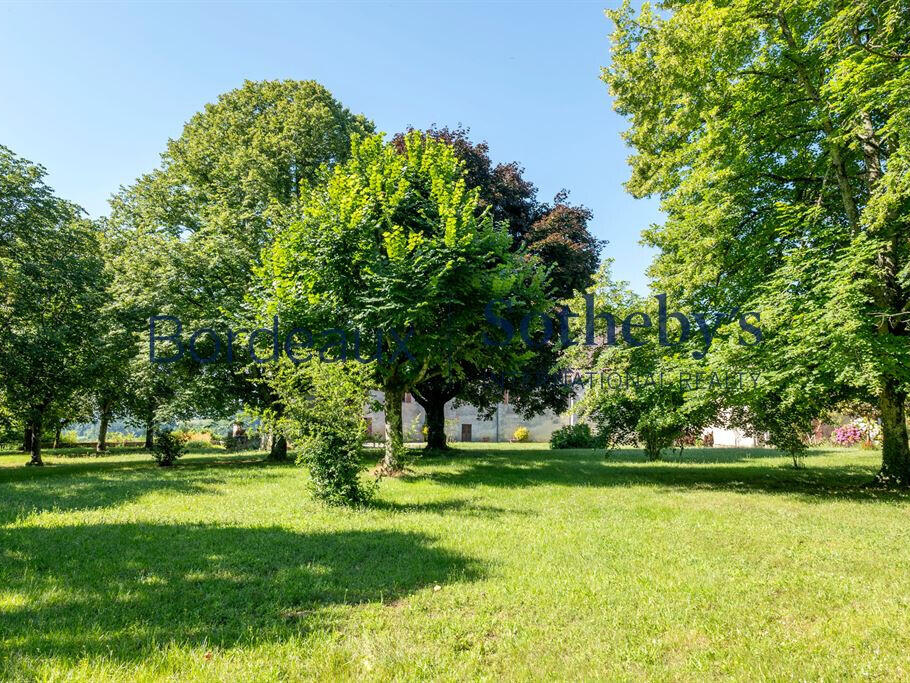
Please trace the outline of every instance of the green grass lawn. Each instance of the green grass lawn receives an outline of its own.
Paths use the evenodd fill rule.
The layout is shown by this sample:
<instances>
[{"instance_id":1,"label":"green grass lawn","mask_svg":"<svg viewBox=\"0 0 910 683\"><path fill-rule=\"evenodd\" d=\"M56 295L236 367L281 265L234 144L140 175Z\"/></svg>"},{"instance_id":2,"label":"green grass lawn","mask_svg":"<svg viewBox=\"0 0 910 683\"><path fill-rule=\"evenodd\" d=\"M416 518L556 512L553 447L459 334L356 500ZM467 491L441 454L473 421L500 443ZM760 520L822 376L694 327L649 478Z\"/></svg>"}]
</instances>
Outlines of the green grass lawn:
<instances>
[{"instance_id":1,"label":"green grass lawn","mask_svg":"<svg viewBox=\"0 0 910 683\"><path fill-rule=\"evenodd\" d=\"M910 497L862 488L876 470L879 454L865 451L814 451L799 472L773 450L688 449L680 460L646 464L637 451L623 451L606 460L593 451L549 451L543 445L462 446L452 458L419 460L408 477L382 481L375 506L357 511L327 508L310 500L303 468L262 463L261 454L190 454L169 470L155 467L149 455L129 451L101 458L48 456L45 469L25 469L23 454L0 454L0 680L174 679L235 681L286 678L449 679L634 678L910 678Z\"/></svg>"}]
</instances>

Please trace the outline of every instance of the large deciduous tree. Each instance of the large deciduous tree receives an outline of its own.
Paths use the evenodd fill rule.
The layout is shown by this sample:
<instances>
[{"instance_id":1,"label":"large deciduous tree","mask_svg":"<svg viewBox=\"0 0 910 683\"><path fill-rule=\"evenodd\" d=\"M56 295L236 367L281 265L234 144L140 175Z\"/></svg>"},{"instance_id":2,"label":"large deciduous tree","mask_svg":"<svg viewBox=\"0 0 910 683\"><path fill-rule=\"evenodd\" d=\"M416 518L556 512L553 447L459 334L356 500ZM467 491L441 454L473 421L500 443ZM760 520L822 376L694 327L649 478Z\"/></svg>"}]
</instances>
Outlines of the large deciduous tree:
<instances>
[{"instance_id":1,"label":"large deciduous tree","mask_svg":"<svg viewBox=\"0 0 910 683\"><path fill-rule=\"evenodd\" d=\"M281 231L262 277L267 315L279 314L286 322L335 335L328 358L374 356L372 381L384 391L386 428L385 471L399 471L403 438L401 418L403 396L423 381L437 377L456 381L464 377L466 367L503 365L514 368L525 356L516 345L499 345L485 335L484 312L490 301L512 299L512 310L529 310L549 305L544 292L544 273L535 257L511 252L512 237L485 212L477 213L478 191L468 189L464 176L464 166L450 146L415 132L405 136L403 153L377 136L354 139L350 161L326 171L323 179L303 193L300 219Z\"/></svg>"},{"instance_id":2,"label":"large deciduous tree","mask_svg":"<svg viewBox=\"0 0 910 683\"><path fill-rule=\"evenodd\" d=\"M147 296L144 317L167 312L180 318L186 329L214 328L220 331L249 327L250 318L244 303L262 250L273 241L275 226L283 224L282 217L299 198L301 183L313 180L320 166L345 159L350 149L350 134L372 132L372 123L344 108L327 89L314 81L251 81L221 96L190 119L179 138L169 141L159 167L113 198L111 223L127 253L122 280L151 288L152 296ZM281 406L260 380L261 372L246 358L237 358L231 367L224 364L190 368L170 367L175 373L184 368L198 385L199 410L232 414L243 404L252 411L266 416ZM144 283L130 273L129 262L158 260L158 270L141 269L148 275ZM286 440L273 437L270 458L286 458Z\"/></svg>"},{"instance_id":3,"label":"large deciduous tree","mask_svg":"<svg viewBox=\"0 0 910 683\"><path fill-rule=\"evenodd\" d=\"M755 395L759 414L778 404L783 412L797 400L817 407L856 393L877 399L884 433L880 482L910 485L910 462L905 411L910 381L910 257L910 13L902 1L831 3L815 0L669 1L635 14L628 3L609 14L615 23L611 65L603 71L618 110L632 120L626 138L635 151L628 188L636 196L659 195L668 220L645 233L645 240L661 250L650 272L661 288L696 310L760 310L765 342L736 348L730 362L759 365L770 393Z\"/></svg>"},{"instance_id":4,"label":"large deciduous tree","mask_svg":"<svg viewBox=\"0 0 910 683\"><path fill-rule=\"evenodd\" d=\"M41 438L50 418L65 414L73 397L88 389L93 376L95 357L93 351L98 332L96 318L104 302L105 291L102 262L99 255L96 226L82 218L78 207L55 196L43 180L44 169L18 157L5 147L0 147L0 320L0 381L8 408L22 419L27 429L26 442L31 454L30 465L42 465Z\"/></svg>"},{"instance_id":5,"label":"large deciduous tree","mask_svg":"<svg viewBox=\"0 0 910 683\"><path fill-rule=\"evenodd\" d=\"M567 191L558 192L552 204L539 202L535 185L524 178L524 170L517 162L493 164L487 142L472 143L466 129L433 128L423 131L423 135L451 146L463 164L466 184L478 191L477 211L489 210L495 222L505 226L512 239L512 252L522 250L537 256L548 271L548 291L556 299L566 299L589 285L597 268L603 242L593 238L587 227L592 215L588 208L569 204ZM515 409L529 416L547 409L561 411L567 407L571 392L569 387L547 380L560 355L554 345L543 345L529 354L523 367L515 373L502 373L503 368L465 366L462 378L433 376L415 386L412 393L426 412L427 449L441 450L447 448L444 413L446 403L454 398L472 404L484 413L492 413L506 389ZM404 152L406 135L400 132L391 142L400 152Z\"/></svg>"}]
</instances>

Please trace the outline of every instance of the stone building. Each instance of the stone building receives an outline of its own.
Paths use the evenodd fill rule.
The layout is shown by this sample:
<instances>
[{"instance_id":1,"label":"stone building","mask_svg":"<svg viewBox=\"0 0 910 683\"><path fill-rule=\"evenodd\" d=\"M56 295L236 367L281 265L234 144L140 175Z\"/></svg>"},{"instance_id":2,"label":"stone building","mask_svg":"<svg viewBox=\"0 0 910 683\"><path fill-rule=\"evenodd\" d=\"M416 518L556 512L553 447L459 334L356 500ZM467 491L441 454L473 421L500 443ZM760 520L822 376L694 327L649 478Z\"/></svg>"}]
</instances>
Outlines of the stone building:
<instances>
[{"instance_id":1,"label":"stone building","mask_svg":"<svg viewBox=\"0 0 910 683\"><path fill-rule=\"evenodd\" d=\"M509 403L507 394L499 405L491 419L483 419L474 406L464 405L455 408L455 401L448 402L445 407L445 427L448 440L452 442L509 442L518 427L526 427L529 431L529 441L548 442L553 431L564 425L571 423L573 417L569 415L558 415L550 411L529 419L522 418ZM406 441L422 442L425 417L424 409L407 393L402 406L402 416ZM365 412L365 418L371 433L377 441L383 438L385 426L384 412ZM376 392L375 397L380 401L383 395Z\"/></svg>"},{"instance_id":2,"label":"stone building","mask_svg":"<svg viewBox=\"0 0 910 683\"><path fill-rule=\"evenodd\" d=\"M453 400L445 405L445 426L448 442L507 442L512 440L516 429L523 426L529 430L528 442L548 442L553 431L565 425L573 424L576 419L571 413L559 415L550 410L526 420L509 404L507 393L503 401L499 403L493 416L489 420L479 416L476 407L463 404L456 408ZM715 447L760 447L763 443L739 430L716 426L706 428L702 436ZM402 416L406 442L420 442L424 440L423 431L425 420L424 409L407 393L402 406ZM383 411L371 411L364 414L373 441L381 441L384 437L385 424ZM382 400L382 392L375 392L374 396L378 401Z\"/></svg>"}]
</instances>

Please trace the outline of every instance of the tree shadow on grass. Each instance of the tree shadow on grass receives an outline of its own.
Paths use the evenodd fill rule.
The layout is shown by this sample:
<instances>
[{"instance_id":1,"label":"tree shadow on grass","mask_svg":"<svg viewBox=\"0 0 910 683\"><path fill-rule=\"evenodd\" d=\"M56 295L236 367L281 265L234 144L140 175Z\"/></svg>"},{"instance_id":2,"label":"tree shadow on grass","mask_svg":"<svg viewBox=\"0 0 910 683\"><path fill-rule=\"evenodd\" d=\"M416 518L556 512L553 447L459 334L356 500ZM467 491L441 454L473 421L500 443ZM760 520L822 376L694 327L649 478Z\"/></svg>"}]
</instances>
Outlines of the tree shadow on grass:
<instances>
[{"instance_id":1,"label":"tree shadow on grass","mask_svg":"<svg viewBox=\"0 0 910 683\"><path fill-rule=\"evenodd\" d=\"M875 473L873 468L858 466L812 466L813 456L806 458L806 467L795 469L780 461L781 452L760 449L692 449L689 456L666 461L648 462L636 450L620 451L604 460L603 451L579 450L536 450L475 452L456 461L461 467L455 472L432 472L428 477L442 484L464 487L487 486L514 488L554 485L604 487L653 486L676 490L692 490L696 489L793 495L812 501L824 501L832 499L910 503L910 491L883 491L867 487ZM747 458L742 451L763 453L761 458ZM774 462L763 461L772 457L778 459Z\"/></svg>"},{"instance_id":2,"label":"tree shadow on grass","mask_svg":"<svg viewBox=\"0 0 910 683\"><path fill-rule=\"evenodd\" d=\"M332 606L395 601L428 586L474 580L483 575L478 562L435 546L430 536L394 531L352 531L300 534L280 528L250 528L136 523L0 530L0 583L5 593L21 597L0 613L0 661L15 662L16 671L0 669L0 677L23 675L31 657L74 659L97 656L135 663L167 643L223 649L250 640L283 640L343 618Z\"/></svg>"},{"instance_id":3,"label":"tree shadow on grass","mask_svg":"<svg viewBox=\"0 0 910 683\"><path fill-rule=\"evenodd\" d=\"M0 468L0 524L10 523L21 515L48 510L62 510L99 509L117 505L155 491L171 491L182 494L211 492L212 488L225 482L231 471L239 469L257 469L256 482L281 475L273 469L284 465L268 463L257 457L229 457L200 459L180 462L172 468L160 468L152 461L105 462L98 460L37 468Z\"/></svg>"},{"instance_id":4,"label":"tree shadow on grass","mask_svg":"<svg viewBox=\"0 0 910 683\"><path fill-rule=\"evenodd\" d=\"M491 518L502 514L517 515L530 515L529 511L508 509L496 506L482 505L467 499L462 499L428 502L400 503L379 499L375 499L370 502L369 508L395 513L409 513L447 515L453 513L482 518Z\"/></svg>"}]
</instances>

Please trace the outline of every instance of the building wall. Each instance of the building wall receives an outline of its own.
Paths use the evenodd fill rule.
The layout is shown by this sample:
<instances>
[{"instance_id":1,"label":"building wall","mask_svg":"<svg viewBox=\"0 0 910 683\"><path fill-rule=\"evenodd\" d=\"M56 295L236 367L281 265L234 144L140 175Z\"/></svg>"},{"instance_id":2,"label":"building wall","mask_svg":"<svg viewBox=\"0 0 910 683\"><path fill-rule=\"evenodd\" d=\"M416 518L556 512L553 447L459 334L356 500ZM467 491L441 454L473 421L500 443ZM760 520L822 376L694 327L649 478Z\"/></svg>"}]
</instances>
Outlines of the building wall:
<instances>
[{"instance_id":1,"label":"building wall","mask_svg":"<svg viewBox=\"0 0 910 683\"><path fill-rule=\"evenodd\" d=\"M572 417L569 413L561 415L549 411L528 419L522 418L509 403L499 403L492 419L485 419L478 415L476 407L469 405L462 405L456 408L454 401L449 401L445 408L446 433L449 441L454 442L462 441L462 425L470 425L471 442L508 442L518 427L523 426L529 430L529 442L548 442L553 431L572 422ZM422 431L425 423L425 412L413 398L406 397L402 410L405 439L412 442L420 442L424 440ZM743 447L750 448L760 446L756 439L738 430L719 427L710 427L704 432L713 434L713 445L719 447ZM385 429L384 412L365 412L365 418L369 421L372 434L381 440ZM374 397L381 402L383 396L381 392L374 392Z\"/></svg>"},{"instance_id":2,"label":"building wall","mask_svg":"<svg viewBox=\"0 0 910 683\"><path fill-rule=\"evenodd\" d=\"M478 442L508 442L517 428L524 425L529 431L529 440L536 442L548 442L552 432L560 427L570 423L571 415L558 415L550 411L524 420L508 403L500 403L491 419L483 419L474 406L462 405L456 408L454 400L446 403L445 412L446 432L449 440L453 442L462 441L462 425L470 425L471 441ZM423 441L422 431L425 423L425 412L415 400L406 398L402 406L402 415L406 441ZM365 418L369 421L372 433L381 439L385 428L384 412L365 412ZM381 401L383 395L377 391L374 396Z\"/></svg>"},{"instance_id":3,"label":"building wall","mask_svg":"<svg viewBox=\"0 0 910 683\"><path fill-rule=\"evenodd\" d=\"M713 445L717 447L741 447L752 448L757 446L756 439L751 436L747 436L739 430L717 427L713 427L706 431L713 432Z\"/></svg>"}]
</instances>

